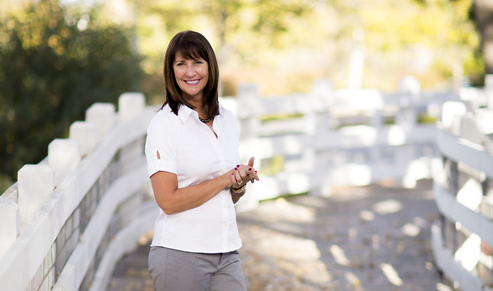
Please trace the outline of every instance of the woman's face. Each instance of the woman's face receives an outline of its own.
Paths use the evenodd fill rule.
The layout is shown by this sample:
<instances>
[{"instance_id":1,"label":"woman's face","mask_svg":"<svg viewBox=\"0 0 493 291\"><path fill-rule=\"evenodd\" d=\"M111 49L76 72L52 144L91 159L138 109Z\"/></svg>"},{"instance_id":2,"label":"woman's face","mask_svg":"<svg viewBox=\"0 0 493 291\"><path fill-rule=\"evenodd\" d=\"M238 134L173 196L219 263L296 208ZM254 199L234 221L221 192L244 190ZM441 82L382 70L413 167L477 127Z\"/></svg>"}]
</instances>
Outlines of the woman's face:
<instances>
[{"instance_id":1,"label":"woman's face","mask_svg":"<svg viewBox=\"0 0 493 291\"><path fill-rule=\"evenodd\" d=\"M205 60L201 58L191 59L184 59L180 52L176 52L175 59L173 64L173 68L176 82L182 91L183 97L187 99L201 100L203 96L203 91L208 81L208 64Z\"/></svg>"}]
</instances>

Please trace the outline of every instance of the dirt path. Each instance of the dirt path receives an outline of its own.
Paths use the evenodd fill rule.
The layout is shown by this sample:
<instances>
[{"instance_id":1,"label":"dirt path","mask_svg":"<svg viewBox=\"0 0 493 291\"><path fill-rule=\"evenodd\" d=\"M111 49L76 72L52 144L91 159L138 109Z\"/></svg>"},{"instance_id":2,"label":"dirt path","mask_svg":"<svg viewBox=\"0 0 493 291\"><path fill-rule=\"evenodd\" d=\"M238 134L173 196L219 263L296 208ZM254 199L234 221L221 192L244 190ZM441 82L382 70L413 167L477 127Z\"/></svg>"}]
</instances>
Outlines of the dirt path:
<instances>
[{"instance_id":1,"label":"dirt path","mask_svg":"<svg viewBox=\"0 0 493 291\"><path fill-rule=\"evenodd\" d=\"M372 291L399 290L434 290L447 288L439 283L440 279L434 266L430 242L430 224L435 218L437 213L430 181L425 181L412 190L385 188L377 185L337 188L331 197L326 198L306 196L300 196L264 202L255 210L238 214L238 223L243 243L240 254L249 291L272 290L368 290ZM108 290L152 290L152 281L147 270L148 244L122 259L112 277Z\"/></svg>"}]
</instances>

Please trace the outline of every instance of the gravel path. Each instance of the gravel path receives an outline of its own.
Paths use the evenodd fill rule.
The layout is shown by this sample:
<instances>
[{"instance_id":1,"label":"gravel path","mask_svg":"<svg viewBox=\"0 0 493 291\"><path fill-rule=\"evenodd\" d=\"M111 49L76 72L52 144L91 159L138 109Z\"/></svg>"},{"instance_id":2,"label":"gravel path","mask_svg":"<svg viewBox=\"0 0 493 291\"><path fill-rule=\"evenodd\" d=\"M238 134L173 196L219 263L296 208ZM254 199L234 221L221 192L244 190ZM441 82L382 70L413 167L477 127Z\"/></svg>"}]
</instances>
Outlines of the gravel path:
<instances>
[{"instance_id":1,"label":"gravel path","mask_svg":"<svg viewBox=\"0 0 493 291\"><path fill-rule=\"evenodd\" d=\"M337 187L330 198L314 197L305 195L262 202L257 209L238 214L238 224L243 243L240 254L249 291L272 290L368 290L372 291L401 290L450 290L442 284L437 271L434 267L430 241L430 224L435 218L437 212L431 189L431 181L423 181L413 190L387 188L376 185L360 187ZM144 245L120 261L114 273L107 290L152 290L152 281L147 270L148 245Z\"/></svg>"}]
</instances>

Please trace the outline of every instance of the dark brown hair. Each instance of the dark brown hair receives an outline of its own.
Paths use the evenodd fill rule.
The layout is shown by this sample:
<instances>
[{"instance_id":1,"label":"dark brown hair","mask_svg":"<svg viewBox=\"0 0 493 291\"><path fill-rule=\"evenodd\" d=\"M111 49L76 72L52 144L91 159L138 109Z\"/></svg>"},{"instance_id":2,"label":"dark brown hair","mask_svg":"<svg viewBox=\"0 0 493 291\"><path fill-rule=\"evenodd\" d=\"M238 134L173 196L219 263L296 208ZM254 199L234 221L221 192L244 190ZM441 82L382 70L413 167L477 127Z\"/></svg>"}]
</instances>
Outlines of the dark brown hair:
<instances>
[{"instance_id":1,"label":"dark brown hair","mask_svg":"<svg viewBox=\"0 0 493 291\"><path fill-rule=\"evenodd\" d=\"M194 109L195 107L186 101L182 94L181 90L176 82L173 68L173 64L175 60L176 53L179 52L186 59L202 58L208 63L208 82L204 89L203 96L204 100L203 104L203 108L209 117L213 117L219 114L218 93L218 88L219 72L217 60L211 45L203 35L194 31L182 31L174 36L170 42L166 52L164 63L164 79L166 91L166 100L161 109L168 103L173 112L177 115L178 111L179 105L182 104Z\"/></svg>"}]
</instances>

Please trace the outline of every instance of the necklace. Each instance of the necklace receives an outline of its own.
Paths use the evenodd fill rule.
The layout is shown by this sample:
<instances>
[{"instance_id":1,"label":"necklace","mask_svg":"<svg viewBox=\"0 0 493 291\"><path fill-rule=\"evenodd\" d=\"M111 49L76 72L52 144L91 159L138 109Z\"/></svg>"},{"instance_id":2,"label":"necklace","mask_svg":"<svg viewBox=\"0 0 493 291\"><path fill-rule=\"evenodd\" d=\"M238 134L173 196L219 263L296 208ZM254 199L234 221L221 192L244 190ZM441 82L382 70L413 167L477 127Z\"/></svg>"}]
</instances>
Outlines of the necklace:
<instances>
[{"instance_id":1,"label":"necklace","mask_svg":"<svg viewBox=\"0 0 493 291\"><path fill-rule=\"evenodd\" d=\"M203 119L199 117L199 120L204 123L207 123L211 121L211 117L207 118L208 119Z\"/></svg>"}]
</instances>

